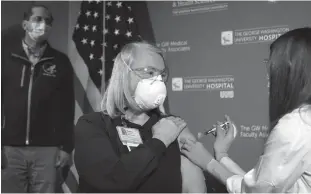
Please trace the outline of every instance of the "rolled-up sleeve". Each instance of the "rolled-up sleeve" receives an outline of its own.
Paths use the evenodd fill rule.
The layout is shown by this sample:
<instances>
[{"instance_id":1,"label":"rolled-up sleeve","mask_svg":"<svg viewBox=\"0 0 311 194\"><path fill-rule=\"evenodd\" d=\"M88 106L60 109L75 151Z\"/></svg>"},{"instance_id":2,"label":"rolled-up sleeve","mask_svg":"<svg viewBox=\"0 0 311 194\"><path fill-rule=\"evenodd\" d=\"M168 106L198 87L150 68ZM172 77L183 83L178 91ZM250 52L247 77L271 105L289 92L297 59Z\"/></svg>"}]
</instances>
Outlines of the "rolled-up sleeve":
<instances>
[{"instance_id":1,"label":"rolled-up sleeve","mask_svg":"<svg viewBox=\"0 0 311 194\"><path fill-rule=\"evenodd\" d=\"M94 124L92 120L82 117L79 120L76 126L75 135L75 163L79 176L90 185L99 190L105 192L125 192L132 191L152 173L157 167L160 159L166 149L164 143L157 139L152 139L140 145L129 153L128 154L124 154L119 157L112 146L109 139L104 130Z\"/></svg>"},{"instance_id":2,"label":"rolled-up sleeve","mask_svg":"<svg viewBox=\"0 0 311 194\"><path fill-rule=\"evenodd\" d=\"M239 175L235 175L227 179L227 188L230 193L253 193L255 192L260 193L285 192L292 188L295 183L303 173L303 161L310 149L310 136L305 136L310 134L306 134L301 124L292 119L289 121L283 119L272 131L265 145L264 153L260 158L256 166L243 176Z\"/></svg>"}]
</instances>

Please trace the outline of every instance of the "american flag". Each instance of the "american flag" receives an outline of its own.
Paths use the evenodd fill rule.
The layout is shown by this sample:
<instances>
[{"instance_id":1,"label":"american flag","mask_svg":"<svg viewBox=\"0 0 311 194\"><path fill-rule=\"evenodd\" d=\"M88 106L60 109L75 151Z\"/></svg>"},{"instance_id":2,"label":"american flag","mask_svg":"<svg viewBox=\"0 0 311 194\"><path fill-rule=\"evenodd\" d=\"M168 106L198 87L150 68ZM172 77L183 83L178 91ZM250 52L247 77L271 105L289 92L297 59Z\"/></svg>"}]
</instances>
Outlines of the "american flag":
<instances>
[{"instance_id":1,"label":"american flag","mask_svg":"<svg viewBox=\"0 0 311 194\"><path fill-rule=\"evenodd\" d=\"M122 47L126 44L132 41L137 41L141 39L139 35L135 18L130 2L105 2L97 0L95 1L82 1L80 7L80 11L77 15L76 24L73 30L73 35L71 40L68 54L74 69L76 77L75 84L76 106L75 121L84 114L94 111L98 111L101 98L101 91L106 85L110 77L113 66L114 59ZM78 181L78 175L73 162L72 164L60 174L62 180L60 184L62 192L67 193L73 193L77 192ZM104 82L101 81L104 75Z\"/></svg>"},{"instance_id":2,"label":"american flag","mask_svg":"<svg viewBox=\"0 0 311 194\"><path fill-rule=\"evenodd\" d=\"M93 82L98 89L101 90L101 76L103 72L102 67L102 63L104 58L103 47L103 1L83 1L81 3L81 7L73 35L73 39L77 50L79 54L82 58L88 69L88 72Z\"/></svg>"},{"instance_id":3,"label":"american flag","mask_svg":"<svg viewBox=\"0 0 311 194\"><path fill-rule=\"evenodd\" d=\"M105 28L104 30L105 40L104 44L105 48L105 79L106 83L109 80L111 73L113 67L114 59L124 45L132 41L137 41L141 40L138 30L134 15L130 3L126 2L113 2L109 1L111 2L106 2L105 11L106 11L105 18Z\"/></svg>"}]
</instances>

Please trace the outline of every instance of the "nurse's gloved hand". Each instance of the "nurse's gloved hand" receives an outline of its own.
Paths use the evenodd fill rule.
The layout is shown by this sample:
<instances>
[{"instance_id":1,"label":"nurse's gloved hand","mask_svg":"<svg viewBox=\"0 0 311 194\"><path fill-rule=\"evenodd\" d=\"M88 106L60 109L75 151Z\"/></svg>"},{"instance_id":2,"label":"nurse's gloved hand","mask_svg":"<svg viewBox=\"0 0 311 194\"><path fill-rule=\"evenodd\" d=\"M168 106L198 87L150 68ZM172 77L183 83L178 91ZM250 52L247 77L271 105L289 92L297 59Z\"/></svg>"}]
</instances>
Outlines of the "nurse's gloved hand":
<instances>
[{"instance_id":1,"label":"nurse's gloved hand","mask_svg":"<svg viewBox=\"0 0 311 194\"><path fill-rule=\"evenodd\" d=\"M220 125L222 123L218 122L217 121L216 130L216 140L214 144L214 147L215 157L217 161L219 161L224 157L229 155L227 154L230 147L235 138L236 134L236 127L229 117L229 116L226 115L225 118L226 122L230 123L229 124L229 126L227 130L223 130Z\"/></svg>"},{"instance_id":2,"label":"nurse's gloved hand","mask_svg":"<svg viewBox=\"0 0 311 194\"><path fill-rule=\"evenodd\" d=\"M211 162L214 158L210 153L203 145L202 143L189 138L183 138L179 141L182 143L181 149L181 153L185 155L190 161L198 166L204 170L206 170L207 165Z\"/></svg>"}]
</instances>

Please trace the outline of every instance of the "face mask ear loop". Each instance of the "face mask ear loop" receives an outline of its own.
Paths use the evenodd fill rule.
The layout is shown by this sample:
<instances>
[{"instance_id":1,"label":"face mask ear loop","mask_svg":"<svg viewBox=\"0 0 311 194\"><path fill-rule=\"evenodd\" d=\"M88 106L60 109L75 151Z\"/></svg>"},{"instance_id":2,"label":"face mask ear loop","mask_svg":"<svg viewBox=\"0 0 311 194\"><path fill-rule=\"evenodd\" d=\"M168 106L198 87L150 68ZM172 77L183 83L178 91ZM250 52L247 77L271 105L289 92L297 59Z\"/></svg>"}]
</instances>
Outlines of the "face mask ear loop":
<instances>
[{"instance_id":1,"label":"face mask ear loop","mask_svg":"<svg viewBox=\"0 0 311 194\"><path fill-rule=\"evenodd\" d=\"M132 71L133 73L133 71L130 67L124 60L122 56L122 50L120 53L120 57L122 61L129 70L130 71Z\"/></svg>"},{"instance_id":2,"label":"face mask ear loop","mask_svg":"<svg viewBox=\"0 0 311 194\"><path fill-rule=\"evenodd\" d=\"M129 70L130 71L134 73L138 78L142 79L144 78L142 78L134 71L132 69L124 60L122 56L122 50L120 53L120 57L123 62L125 65Z\"/></svg>"},{"instance_id":3,"label":"face mask ear loop","mask_svg":"<svg viewBox=\"0 0 311 194\"><path fill-rule=\"evenodd\" d=\"M120 57L125 66L127 67L129 71L134 72L135 76L136 75L135 71L132 70L128 64L127 66L127 64L124 60L122 56L122 50L120 53ZM136 103L137 105L139 109L143 110L141 106L138 104L137 103L136 101ZM136 97L132 96L133 99L136 99L134 98Z\"/></svg>"}]
</instances>

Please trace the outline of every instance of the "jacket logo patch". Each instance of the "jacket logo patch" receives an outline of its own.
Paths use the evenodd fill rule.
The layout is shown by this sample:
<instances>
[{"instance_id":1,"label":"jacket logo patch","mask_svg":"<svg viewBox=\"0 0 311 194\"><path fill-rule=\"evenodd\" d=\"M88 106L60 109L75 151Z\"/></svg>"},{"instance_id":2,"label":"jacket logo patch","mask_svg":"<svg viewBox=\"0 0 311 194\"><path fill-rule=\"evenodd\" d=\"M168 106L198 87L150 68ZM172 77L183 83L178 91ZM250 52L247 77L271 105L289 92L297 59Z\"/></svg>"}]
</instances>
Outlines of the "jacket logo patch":
<instances>
[{"instance_id":1,"label":"jacket logo patch","mask_svg":"<svg viewBox=\"0 0 311 194\"><path fill-rule=\"evenodd\" d=\"M55 64L47 63L45 64L44 64L42 68L43 70L43 75L52 77L56 77L56 71L57 73L56 69L56 65Z\"/></svg>"}]
</instances>

